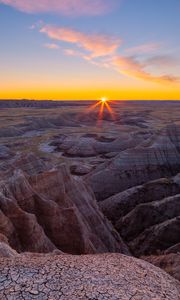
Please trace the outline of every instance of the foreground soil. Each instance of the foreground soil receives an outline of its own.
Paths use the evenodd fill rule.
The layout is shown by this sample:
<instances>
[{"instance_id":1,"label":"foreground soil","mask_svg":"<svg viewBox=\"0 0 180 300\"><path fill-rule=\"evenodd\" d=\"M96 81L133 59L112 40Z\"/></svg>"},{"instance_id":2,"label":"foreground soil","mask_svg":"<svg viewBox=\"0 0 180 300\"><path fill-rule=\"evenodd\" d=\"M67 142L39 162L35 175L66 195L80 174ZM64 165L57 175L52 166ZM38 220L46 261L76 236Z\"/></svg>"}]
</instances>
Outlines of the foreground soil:
<instances>
[{"instance_id":1,"label":"foreground soil","mask_svg":"<svg viewBox=\"0 0 180 300\"><path fill-rule=\"evenodd\" d=\"M147 300L154 299L179 300L180 283L174 279L163 271L144 261L119 254L84 255L80 256L64 255L26 254L24 255L19 255L10 259L4 258L0 258L0 299L40 299L44 300L49 299L53 300L60 299L117 299L128 300L133 299L138 300L142 299Z\"/></svg>"}]
</instances>

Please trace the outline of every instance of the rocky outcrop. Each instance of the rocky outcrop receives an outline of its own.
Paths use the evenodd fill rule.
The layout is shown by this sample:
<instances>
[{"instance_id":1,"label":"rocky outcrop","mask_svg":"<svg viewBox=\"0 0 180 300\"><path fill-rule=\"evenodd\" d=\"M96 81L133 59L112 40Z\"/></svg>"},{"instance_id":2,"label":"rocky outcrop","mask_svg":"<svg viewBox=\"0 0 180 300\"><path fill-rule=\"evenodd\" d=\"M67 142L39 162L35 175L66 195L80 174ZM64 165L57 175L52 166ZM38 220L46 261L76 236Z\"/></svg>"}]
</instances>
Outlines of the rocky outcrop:
<instances>
[{"instance_id":1,"label":"rocky outcrop","mask_svg":"<svg viewBox=\"0 0 180 300\"><path fill-rule=\"evenodd\" d=\"M12 153L8 147L4 145L0 145L0 160L9 158L12 154Z\"/></svg>"},{"instance_id":2,"label":"rocky outcrop","mask_svg":"<svg viewBox=\"0 0 180 300\"><path fill-rule=\"evenodd\" d=\"M0 242L0 257L7 257L7 258L16 256L17 255L19 254L7 244L3 242Z\"/></svg>"},{"instance_id":3,"label":"rocky outcrop","mask_svg":"<svg viewBox=\"0 0 180 300\"><path fill-rule=\"evenodd\" d=\"M167 255L153 256L147 257L143 257L141 258L149 262L158 267L163 269L168 273L175 278L180 281L180 254L179 254L172 253Z\"/></svg>"},{"instance_id":4,"label":"rocky outcrop","mask_svg":"<svg viewBox=\"0 0 180 300\"><path fill-rule=\"evenodd\" d=\"M12 234L8 235L9 244L15 249L20 252L26 251L39 252L49 252L55 249L55 247L48 238L41 227L38 223L35 215L31 212L22 208L25 207L25 202L26 198L22 198L22 207L17 203L21 201L20 197L19 199L15 198L16 195L13 195L13 190L7 188L6 183L2 183L1 190L4 190L4 194L0 194L0 207L1 211L5 216L11 225L12 229ZM3 229L2 226L2 219L0 219L1 225L0 224L1 229L1 233L5 235L7 230L7 226L3 224ZM20 189L24 187L19 185L15 186ZM29 204L32 198L29 198ZM24 194L22 192L21 196ZM24 197L28 196L26 194Z\"/></svg>"},{"instance_id":5,"label":"rocky outcrop","mask_svg":"<svg viewBox=\"0 0 180 300\"><path fill-rule=\"evenodd\" d=\"M180 243L178 243L174 245L169 248L165 251L165 254L176 253L180 253Z\"/></svg>"},{"instance_id":6,"label":"rocky outcrop","mask_svg":"<svg viewBox=\"0 0 180 300\"><path fill-rule=\"evenodd\" d=\"M180 194L170 197L162 199L164 200L154 201L149 203L145 203L137 205L132 211L123 217L120 221L116 223L116 228L120 231L122 236L126 238L127 242L134 239L145 230L150 227L157 224L162 223L169 219L172 219L180 215Z\"/></svg>"},{"instance_id":7,"label":"rocky outcrop","mask_svg":"<svg viewBox=\"0 0 180 300\"><path fill-rule=\"evenodd\" d=\"M1 181L4 177L5 179L11 177L12 177L14 173L16 170L20 170L24 172L26 174L30 176L36 176L36 175L45 171L50 170L48 169L52 167L47 163L43 163L45 162L41 159L39 159L32 153L30 153L26 155L20 154L17 155L11 159L4 162L4 164L0 165L0 175Z\"/></svg>"},{"instance_id":8,"label":"rocky outcrop","mask_svg":"<svg viewBox=\"0 0 180 300\"><path fill-rule=\"evenodd\" d=\"M178 217L171 219L169 221L169 219L159 224L150 227L145 230L136 238L129 243L129 245L131 249L136 256L148 255L152 254L156 254L159 252L163 251L176 244L179 242L180 232L180 217Z\"/></svg>"},{"instance_id":9,"label":"rocky outcrop","mask_svg":"<svg viewBox=\"0 0 180 300\"><path fill-rule=\"evenodd\" d=\"M134 299L148 299L146 300L156 299L179 300L180 286L179 282L158 268L152 265L147 262L130 257L118 254L102 254L98 255L73 256L69 255L56 256L48 255L21 255L12 259L8 259L0 258L0 280L1 284L0 295L1 299L40 299L46 300L51 299L57 300L62 299L71 300L80 299L112 299L117 300L121 299L125 300Z\"/></svg>"},{"instance_id":10,"label":"rocky outcrop","mask_svg":"<svg viewBox=\"0 0 180 300\"><path fill-rule=\"evenodd\" d=\"M133 187L115 195L106 199L103 201L99 202L99 206L100 206L104 214L115 224L120 218L124 216L130 212L139 205L143 203L147 203L160 200L164 198L178 194L180 191L180 181L178 184L177 176L174 178L162 178L152 181L150 181L142 185Z\"/></svg>"},{"instance_id":11,"label":"rocky outcrop","mask_svg":"<svg viewBox=\"0 0 180 300\"><path fill-rule=\"evenodd\" d=\"M180 241L180 235L178 227L178 216L180 216L180 187L179 174L172 178L163 178L135 187L129 189L98 203L104 213L114 224L117 230L128 244L133 254L137 256L155 254L168 250L175 253L178 252L178 244ZM168 227L168 233L165 232ZM171 226L172 228L172 235L171 232Z\"/></svg>"},{"instance_id":12,"label":"rocky outcrop","mask_svg":"<svg viewBox=\"0 0 180 300\"><path fill-rule=\"evenodd\" d=\"M175 135L174 136L170 135L168 130L163 130L163 131L138 145L137 147L120 152L120 154L113 159L101 165L88 175L87 174L87 179L96 195L97 200L101 201L113 195L135 186L140 185L148 181L157 179L163 177L170 177L176 174L180 171L180 154Z\"/></svg>"},{"instance_id":13,"label":"rocky outcrop","mask_svg":"<svg viewBox=\"0 0 180 300\"><path fill-rule=\"evenodd\" d=\"M120 252L128 254L129 252L126 246L118 234L100 211L98 207L93 193L89 187L80 180L72 177L64 164L57 169L47 170L47 166L31 154L15 161L9 170L4 172L4 179L0 184L0 211L2 216L0 219L0 232L6 236L12 248L20 252L50 252L55 249L59 249L64 252L75 254L109 252Z\"/></svg>"},{"instance_id":14,"label":"rocky outcrop","mask_svg":"<svg viewBox=\"0 0 180 300\"><path fill-rule=\"evenodd\" d=\"M19 254L13 249L9 246L7 237L2 234L0 234L0 257L13 257L17 255Z\"/></svg>"},{"instance_id":15,"label":"rocky outcrop","mask_svg":"<svg viewBox=\"0 0 180 300\"><path fill-rule=\"evenodd\" d=\"M71 174L79 176L82 176L88 174L93 168L92 166L85 164L75 163L70 166L70 170Z\"/></svg>"},{"instance_id":16,"label":"rocky outcrop","mask_svg":"<svg viewBox=\"0 0 180 300\"><path fill-rule=\"evenodd\" d=\"M179 140L180 126L174 124L168 126L157 134L155 134L134 148L122 151L113 158L98 167L86 176L86 181L89 182L99 202L99 205L103 212L113 224L123 238L128 244L133 254L137 256L155 254L166 250L174 246L180 242L179 222L180 210L180 161Z\"/></svg>"},{"instance_id":17,"label":"rocky outcrop","mask_svg":"<svg viewBox=\"0 0 180 300\"><path fill-rule=\"evenodd\" d=\"M62 152L65 156L78 157L91 157L96 156L102 154L107 154L113 152L119 152L129 148L133 148L141 142L143 141L143 137L136 137L132 135L128 134L120 134L118 138L113 137L109 136L101 136L90 134L88 135L78 136L68 135L70 136L62 135L58 137L54 141L50 143L51 146L55 146L55 150Z\"/></svg>"}]
</instances>

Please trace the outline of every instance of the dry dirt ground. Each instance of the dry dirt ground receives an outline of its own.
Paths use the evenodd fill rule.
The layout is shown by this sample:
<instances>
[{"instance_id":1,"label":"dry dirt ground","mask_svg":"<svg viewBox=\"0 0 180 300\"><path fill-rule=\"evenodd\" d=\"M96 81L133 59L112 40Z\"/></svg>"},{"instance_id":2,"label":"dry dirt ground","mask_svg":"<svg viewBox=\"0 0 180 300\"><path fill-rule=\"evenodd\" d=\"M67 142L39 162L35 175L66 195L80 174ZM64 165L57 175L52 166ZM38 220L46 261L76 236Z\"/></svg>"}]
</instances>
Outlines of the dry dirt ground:
<instances>
[{"instance_id":1,"label":"dry dirt ground","mask_svg":"<svg viewBox=\"0 0 180 300\"><path fill-rule=\"evenodd\" d=\"M9 299L19 300L24 299L53 300L64 299L69 300L88 299L107 300L105 299L118 300L158 300L162 299L171 300L179 300L180 285L177 281L159 269L145 262L129 257L118 254L105 254L103 255L71 256L72 255L52 256L47 255L41 256L30 255L25 255L18 258L0 260L0 280L1 284L0 291L0 297L2 300Z\"/></svg>"}]
</instances>

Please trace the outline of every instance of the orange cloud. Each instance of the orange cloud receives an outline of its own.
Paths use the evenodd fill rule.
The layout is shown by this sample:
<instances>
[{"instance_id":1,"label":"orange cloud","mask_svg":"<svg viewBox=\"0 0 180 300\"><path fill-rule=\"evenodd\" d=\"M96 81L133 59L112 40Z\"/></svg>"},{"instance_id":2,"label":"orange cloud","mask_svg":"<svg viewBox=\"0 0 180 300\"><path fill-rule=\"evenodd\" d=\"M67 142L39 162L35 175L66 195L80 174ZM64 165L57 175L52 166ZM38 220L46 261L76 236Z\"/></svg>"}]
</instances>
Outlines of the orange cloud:
<instances>
[{"instance_id":1,"label":"orange cloud","mask_svg":"<svg viewBox=\"0 0 180 300\"><path fill-rule=\"evenodd\" d=\"M141 63L136 60L132 57L126 57L118 56L112 59L112 63L118 72L129 76L145 80L153 81L161 83L165 82L169 83L173 83L179 81L179 78L176 77L171 75L166 74L161 76L156 76L150 73L145 70L146 64Z\"/></svg>"},{"instance_id":2,"label":"orange cloud","mask_svg":"<svg viewBox=\"0 0 180 300\"><path fill-rule=\"evenodd\" d=\"M106 13L110 9L116 4L117 0L38 0L0 0L0 4L5 4L13 7L21 11L29 13L57 13L67 15L98 15L104 13Z\"/></svg>"},{"instance_id":3,"label":"orange cloud","mask_svg":"<svg viewBox=\"0 0 180 300\"><path fill-rule=\"evenodd\" d=\"M117 50L120 45L120 40L116 38L110 37L105 35L95 34L90 34L92 35L82 33L69 28L59 27L48 25L41 28L40 32L43 33L47 34L49 38L56 40L70 43L74 44L80 48L89 52L90 52L90 58L97 57L111 55Z\"/></svg>"},{"instance_id":4,"label":"orange cloud","mask_svg":"<svg viewBox=\"0 0 180 300\"><path fill-rule=\"evenodd\" d=\"M152 74L145 69L154 64L147 60L142 63L137 60L134 56L128 56L118 55L118 51L121 44L121 40L117 38L105 35L99 34L87 34L68 28L49 25L44 25L40 30L41 33L45 33L50 39L63 42L67 42L81 49L79 50L73 49L65 49L64 52L67 55L74 56L78 56L87 61L97 66L105 68L113 69L125 75L139 79L161 83L174 83L180 80L179 78L168 74L164 74L160 76ZM141 52L151 51L158 45L149 44L145 45L146 44L138 46ZM133 51L139 49L136 46Z\"/></svg>"}]
</instances>

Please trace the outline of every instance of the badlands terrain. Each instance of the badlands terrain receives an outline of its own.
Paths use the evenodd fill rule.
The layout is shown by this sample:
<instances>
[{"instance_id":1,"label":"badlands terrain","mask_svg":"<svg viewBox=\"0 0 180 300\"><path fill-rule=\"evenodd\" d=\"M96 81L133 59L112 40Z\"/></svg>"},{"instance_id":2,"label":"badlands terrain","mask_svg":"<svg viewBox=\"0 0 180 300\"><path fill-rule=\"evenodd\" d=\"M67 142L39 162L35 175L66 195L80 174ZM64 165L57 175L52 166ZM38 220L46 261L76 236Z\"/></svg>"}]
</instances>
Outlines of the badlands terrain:
<instances>
[{"instance_id":1,"label":"badlands terrain","mask_svg":"<svg viewBox=\"0 0 180 300\"><path fill-rule=\"evenodd\" d=\"M161 299L178 300L180 292L180 123L180 101L158 101L108 102L112 109L112 114L106 108L100 118L100 106L93 108L94 102L88 101L47 101L9 100L0 102L0 299L105 299L140 300Z\"/></svg>"}]
</instances>

